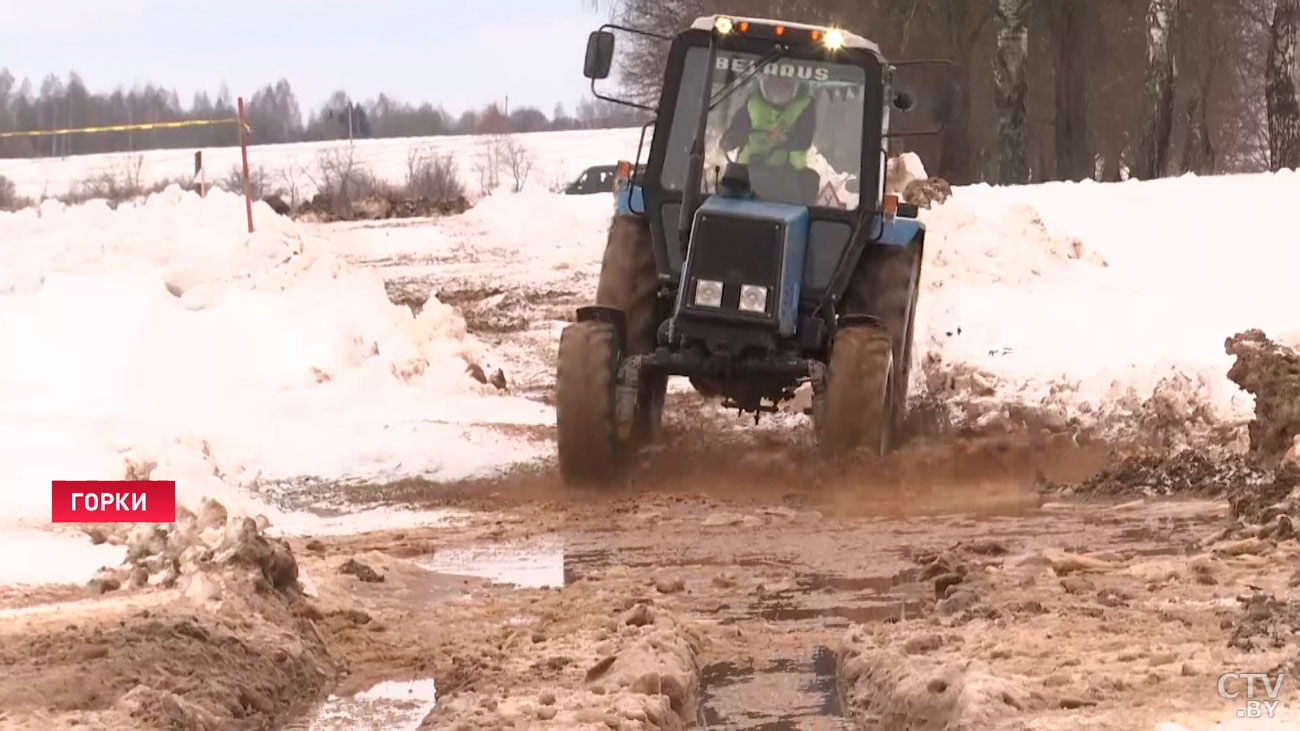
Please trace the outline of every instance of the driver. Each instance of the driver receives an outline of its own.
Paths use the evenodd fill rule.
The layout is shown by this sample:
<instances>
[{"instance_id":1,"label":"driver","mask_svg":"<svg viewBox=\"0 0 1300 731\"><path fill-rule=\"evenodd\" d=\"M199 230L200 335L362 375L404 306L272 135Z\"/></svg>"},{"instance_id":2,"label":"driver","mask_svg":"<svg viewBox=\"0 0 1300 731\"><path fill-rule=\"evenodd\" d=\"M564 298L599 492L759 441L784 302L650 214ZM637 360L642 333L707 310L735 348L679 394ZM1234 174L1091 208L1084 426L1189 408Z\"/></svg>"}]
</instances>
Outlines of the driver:
<instances>
[{"instance_id":1,"label":"driver","mask_svg":"<svg viewBox=\"0 0 1300 731\"><path fill-rule=\"evenodd\" d=\"M744 164L754 163L775 166L788 166L798 169L807 167L806 153L812 143L816 124L816 115L810 91L795 78L761 74L758 83L758 93L752 93L745 107L734 116L722 139L722 148L728 152L742 146L737 162Z\"/></svg>"}]
</instances>

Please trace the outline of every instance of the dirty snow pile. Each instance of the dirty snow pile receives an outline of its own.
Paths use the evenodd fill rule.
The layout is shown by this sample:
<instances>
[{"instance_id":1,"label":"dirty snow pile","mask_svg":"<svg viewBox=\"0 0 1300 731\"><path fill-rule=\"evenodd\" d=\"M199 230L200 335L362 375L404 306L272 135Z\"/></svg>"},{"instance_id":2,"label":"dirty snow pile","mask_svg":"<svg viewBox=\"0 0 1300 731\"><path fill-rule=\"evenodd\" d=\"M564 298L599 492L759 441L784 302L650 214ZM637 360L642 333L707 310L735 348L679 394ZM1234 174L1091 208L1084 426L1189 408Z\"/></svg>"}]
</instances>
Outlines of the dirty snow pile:
<instances>
[{"instance_id":1,"label":"dirty snow pile","mask_svg":"<svg viewBox=\"0 0 1300 731\"><path fill-rule=\"evenodd\" d=\"M1300 267L1300 247L1294 237L1294 201L1300 200L1300 175L1284 173L1100 184L1091 182L1005 187L957 187L949 200L921 213L929 228L918 320L915 385L949 407L954 422L978 426L1006 426L1029 413L1049 427L1118 436L1138 430L1170 429L1211 439L1216 429L1249 420L1254 401L1226 377L1233 360L1224 349L1225 338L1254 327L1292 343L1300 331L1300 289L1293 280ZM1249 201L1249 213L1225 207L1228 201Z\"/></svg>"},{"instance_id":2,"label":"dirty snow pile","mask_svg":"<svg viewBox=\"0 0 1300 731\"><path fill-rule=\"evenodd\" d=\"M256 234L246 233L242 199L215 190L205 199L173 187L139 204L110 209L100 201L71 208L49 201L39 209L0 215L0 389L0 532L16 522L48 526L50 479L177 478L180 503L193 506L204 496L221 497L228 506L276 514L235 487L308 475L324 479L413 473L455 479L540 455L536 446L506 437L480 424L546 424L552 417L542 406L507 396L467 375L470 364L493 367L454 309L431 299L417 316L389 302L378 273L349 267L264 204L255 206Z\"/></svg>"}]
</instances>

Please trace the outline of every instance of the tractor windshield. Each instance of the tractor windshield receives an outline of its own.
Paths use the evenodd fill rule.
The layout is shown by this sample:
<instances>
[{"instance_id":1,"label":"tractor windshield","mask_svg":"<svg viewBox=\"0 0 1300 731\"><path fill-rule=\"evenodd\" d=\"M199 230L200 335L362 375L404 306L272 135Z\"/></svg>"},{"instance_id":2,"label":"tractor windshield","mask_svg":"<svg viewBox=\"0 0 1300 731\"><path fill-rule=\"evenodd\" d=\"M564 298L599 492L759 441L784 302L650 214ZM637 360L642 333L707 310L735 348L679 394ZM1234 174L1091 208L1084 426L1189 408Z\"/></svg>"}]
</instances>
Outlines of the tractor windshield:
<instances>
[{"instance_id":1,"label":"tractor windshield","mask_svg":"<svg viewBox=\"0 0 1300 731\"><path fill-rule=\"evenodd\" d=\"M844 209L857 208L861 160L865 73L862 67L786 57L764 66L728 95L718 100L718 93L741 76L762 58L758 54L719 50L709 79L716 104L709 114L705 136L704 194L714 193L728 161L747 164L754 193L759 200ZM685 179L708 59L708 48L690 48L686 55L661 182L666 189L680 191Z\"/></svg>"}]
</instances>

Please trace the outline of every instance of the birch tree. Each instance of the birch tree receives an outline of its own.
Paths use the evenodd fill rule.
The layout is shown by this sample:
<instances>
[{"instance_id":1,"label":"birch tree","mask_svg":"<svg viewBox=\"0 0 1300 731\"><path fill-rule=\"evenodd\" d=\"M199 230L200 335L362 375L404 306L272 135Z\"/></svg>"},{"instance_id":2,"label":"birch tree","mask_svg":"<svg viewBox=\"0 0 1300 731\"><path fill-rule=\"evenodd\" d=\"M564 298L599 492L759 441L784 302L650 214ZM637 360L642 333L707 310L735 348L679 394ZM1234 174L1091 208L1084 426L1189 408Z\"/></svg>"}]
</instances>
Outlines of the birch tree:
<instances>
[{"instance_id":1,"label":"birch tree","mask_svg":"<svg viewBox=\"0 0 1300 731\"><path fill-rule=\"evenodd\" d=\"M1020 184L1029 182L1028 149L1028 118L1027 107L1028 85L1025 65L1028 57L1028 31L1025 18L1030 0L998 0L995 11L998 23L997 49L994 59L995 98L998 117L998 141L999 181L1003 184Z\"/></svg>"},{"instance_id":2,"label":"birch tree","mask_svg":"<svg viewBox=\"0 0 1300 731\"><path fill-rule=\"evenodd\" d=\"M1147 60L1142 117L1138 137L1139 142L1132 174L1139 179L1151 179L1162 176L1166 169L1173 122L1174 91L1176 78L1174 29L1179 7L1179 0L1149 0L1146 18L1147 32Z\"/></svg>"},{"instance_id":3,"label":"birch tree","mask_svg":"<svg viewBox=\"0 0 1300 731\"><path fill-rule=\"evenodd\" d=\"M1300 168L1300 104L1297 100L1297 37L1300 30L1300 0L1277 0L1270 29L1270 41L1266 64L1266 82L1265 89L1268 123L1270 166L1272 170Z\"/></svg>"}]
</instances>

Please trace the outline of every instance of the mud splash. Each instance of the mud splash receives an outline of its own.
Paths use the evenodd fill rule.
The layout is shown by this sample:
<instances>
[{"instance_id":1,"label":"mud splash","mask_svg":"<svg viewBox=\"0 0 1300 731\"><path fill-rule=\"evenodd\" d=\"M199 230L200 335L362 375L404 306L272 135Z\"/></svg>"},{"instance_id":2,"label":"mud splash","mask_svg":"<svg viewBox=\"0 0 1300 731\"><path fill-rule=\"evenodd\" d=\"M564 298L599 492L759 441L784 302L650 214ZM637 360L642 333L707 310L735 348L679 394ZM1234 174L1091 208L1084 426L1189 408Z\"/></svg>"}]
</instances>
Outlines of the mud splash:
<instances>
[{"instance_id":1,"label":"mud splash","mask_svg":"<svg viewBox=\"0 0 1300 731\"><path fill-rule=\"evenodd\" d=\"M1227 376L1255 397L1255 417L1249 427L1251 451L1262 463L1277 466L1300 439L1300 353L1271 340L1260 330L1254 329L1235 335L1225 340L1225 350L1237 359Z\"/></svg>"}]
</instances>

